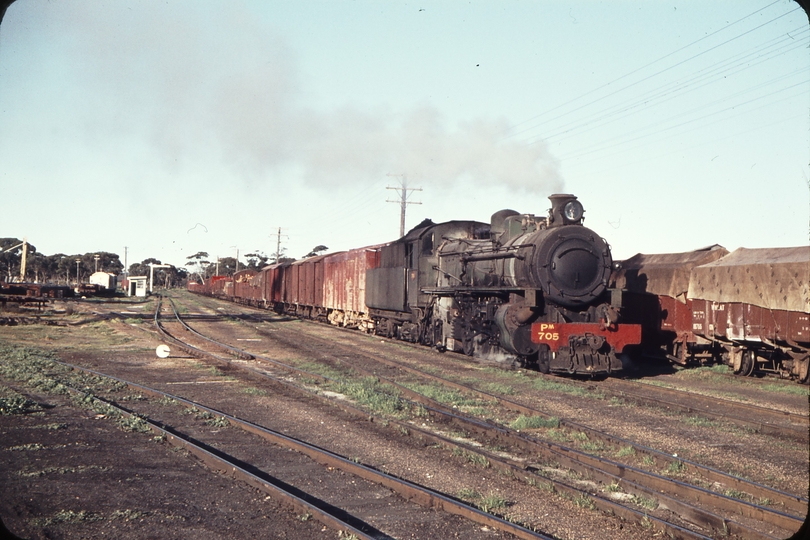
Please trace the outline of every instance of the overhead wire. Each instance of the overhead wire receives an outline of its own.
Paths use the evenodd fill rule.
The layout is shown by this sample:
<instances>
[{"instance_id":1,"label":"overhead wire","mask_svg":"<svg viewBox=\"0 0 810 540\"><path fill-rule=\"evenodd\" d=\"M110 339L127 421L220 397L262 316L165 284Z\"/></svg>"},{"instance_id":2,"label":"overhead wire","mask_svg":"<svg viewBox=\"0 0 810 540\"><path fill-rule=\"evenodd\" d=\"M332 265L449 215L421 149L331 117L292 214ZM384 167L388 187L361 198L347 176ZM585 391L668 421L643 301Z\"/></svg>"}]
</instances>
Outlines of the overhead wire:
<instances>
[{"instance_id":1,"label":"overhead wire","mask_svg":"<svg viewBox=\"0 0 810 540\"><path fill-rule=\"evenodd\" d=\"M656 133L661 133L729 111L794 88L798 86L810 84L810 78L808 78L789 86L784 87L771 93L755 97L746 101L732 104L722 109L717 110L700 117L682 121L677 124L664 127L657 127ZM634 132L643 131L651 126L658 126L674 120L680 119L693 113L716 105L719 103L726 102L731 97L736 97L745 94L751 90L745 90L731 96L725 96L712 103L702 105L684 113L679 113L663 120L656 120L655 124L650 124L644 128L634 130ZM610 149L624 144L642 139L649 136L648 134L641 134L623 141L605 145L599 148L591 148L572 155L561 157L560 160L569 159L573 159L596 152ZM795 73L785 75L785 77L794 75ZM760 87L770 83L763 83Z\"/></svg>"},{"instance_id":2,"label":"overhead wire","mask_svg":"<svg viewBox=\"0 0 810 540\"><path fill-rule=\"evenodd\" d=\"M590 171L593 176L599 176L607 172L618 170L642 163L658 160L665 157L676 154L681 154L687 151L705 146L708 144L716 144L717 142L735 138L748 133L759 131L794 120L794 116L788 116L781 119L721 137L712 136L711 141L703 141L689 146L674 148L668 151L655 154L645 154L638 152L633 155L645 156L629 162L620 163ZM704 126L698 126L686 131L687 132L700 129ZM661 139L664 140L681 134L673 134ZM798 96L795 95L784 98L784 100L792 99ZM724 121L720 118L717 122Z\"/></svg>"},{"instance_id":3,"label":"overhead wire","mask_svg":"<svg viewBox=\"0 0 810 540\"><path fill-rule=\"evenodd\" d=\"M574 120L559 127L557 131L545 134L541 140L545 142L558 142L580 133L585 132L610 122L594 125L594 123L616 117L620 114L632 111L634 114L669 101L659 99L667 96L674 99L719 81L726 77L754 67L777 56L798 48L804 47L808 39L789 42L780 48L767 52L758 46L695 72L691 79L681 79L659 86L633 98L634 101L612 105L592 114L593 118L589 118ZM798 35L810 33L810 28L806 28ZM778 42L768 46L765 50L779 44ZM703 80L703 84L695 86L693 86ZM788 38L774 38L783 41ZM714 80L706 80L713 76ZM536 141L528 140L529 144ZM735 62L736 64L723 66ZM589 126L589 129L580 129Z\"/></svg>"},{"instance_id":4,"label":"overhead wire","mask_svg":"<svg viewBox=\"0 0 810 540\"><path fill-rule=\"evenodd\" d=\"M807 70L802 67L791 72L784 73L779 76L749 87L731 95L727 95L715 101L704 104L703 108L713 106L745 93L749 93L771 85L779 83L794 76L807 73ZM557 143L576 137L600 127L603 127L617 119L626 120L630 115L619 118L608 119L598 124L596 120L583 125L582 128L575 131L571 130L563 136L552 136L546 141ZM631 115L635 115L652 108L659 107L667 101L659 103L653 102L648 102L636 109L632 111ZM712 80L690 90L690 91L696 91L714 82ZM657 119L654 125L659 126L666 123L667 120L663 120ZM617 136L613 133L608 140L615 143ZM684 111L679 113L680 117L695 111ZM634 128L633 133L646 129L642 128ZM596 142L589 145L598 147L601 143ZM618 139L624 136L619 134ZM810 38L805 42L810 43Z\"/></svg>"},{"instance_id":5,"label":"overhead wire","mask_svg":"<svg viewBox=\"0 0 810 540\"><path fill-rule=\"evenodd\" d=\"M536 124L520 131L514 131L514 128L532 121L584 98L631 76L670 57L730 28L735 25L780 2L777 0L727 25L680 48L611 81L536 116L512 126L511 133L504 138L508 138L524 133L529 130L537 128L544 123ZM554 120L582 109L661 74L703 55L770 24L800 9L798 7L744 32L708 49L683 60L612 92L604 95L574 109L570 110L549 120Z\"/></svg>"}]
</instances>

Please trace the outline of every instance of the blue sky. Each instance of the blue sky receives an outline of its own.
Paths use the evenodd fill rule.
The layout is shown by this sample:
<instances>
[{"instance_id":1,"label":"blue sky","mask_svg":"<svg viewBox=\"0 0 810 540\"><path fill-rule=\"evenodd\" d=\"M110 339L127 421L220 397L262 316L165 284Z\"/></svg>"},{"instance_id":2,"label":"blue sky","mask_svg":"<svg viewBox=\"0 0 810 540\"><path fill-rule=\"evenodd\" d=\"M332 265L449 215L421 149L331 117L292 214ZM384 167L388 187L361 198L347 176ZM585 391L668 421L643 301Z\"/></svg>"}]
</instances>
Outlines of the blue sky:
<instances>
[{"instance_id":1,"label":"blue sky","mask_svg":"<svg viewBox=\"0 0 810 540\"><path fill-rule=\"evenodd\" d=\"M397 239L400 219L397 188L403 180L410 189L406 228L428 217L437 222L455 219L485 220L502 208L544 215L552 192L574 193L586 208L586 224L611 243L615 259L645 253L685 251L717 243L729 248L807 245L810 220L810 29L805 11L791 1L444 1L422 2L374 1L142 1L17 0L8 10L0 28L0 235L27 238L43 253L128 252L129 264L151 257L179 266L199 250L218 256L275 251L279 227L287 256L300 257L320 243L335 251Z\"/></svg>"}]
</instances>

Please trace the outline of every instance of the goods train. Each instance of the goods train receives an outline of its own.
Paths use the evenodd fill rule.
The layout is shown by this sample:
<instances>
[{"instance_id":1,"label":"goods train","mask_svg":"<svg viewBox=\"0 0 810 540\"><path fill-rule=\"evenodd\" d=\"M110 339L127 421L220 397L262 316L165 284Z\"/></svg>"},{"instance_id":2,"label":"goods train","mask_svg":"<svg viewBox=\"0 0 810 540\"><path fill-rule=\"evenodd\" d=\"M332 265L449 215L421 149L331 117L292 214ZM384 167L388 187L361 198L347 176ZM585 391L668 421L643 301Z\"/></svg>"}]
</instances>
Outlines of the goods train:
<instances>
[{"instance_id":1,"label":"goods train","mask_svg":"<svg viewBox=\"0 0 810 540\"><path fill-rule=\"evenodd\" d=\"M320 320L385 336L500 362L507 362L548 372L587 374L606 374L621 370L628 350L641 342L641 324L624 324L620 319L622 293L608 289L613 263L608 243L583 224L584 208L574 195L560 194L550 196L551 208L544 217L504 210L493 214L490 224L474 221L424 222L393 242L268 266L259 271L244 270L229 278L217 276L203 284L190 284L188 289L287 314Z\"/></svg>"},{"instance_id":2,"label":"goods train","mask_svg":"<svg viewBox=\"0 0 810 540\"><path fill-rule=\"evenodd\" d=\"M622 312L624 322L642 324L642 354L649 356L661 355L678 364L725 363L737 374L748 376L756 372L772 372L807 384L810 359L810 247L751 249L741 248L731 253L719 245L690 252L663 254L638 254L620 264L611 278L611 287L624 290Z\"/></svg>"}]
</instances>

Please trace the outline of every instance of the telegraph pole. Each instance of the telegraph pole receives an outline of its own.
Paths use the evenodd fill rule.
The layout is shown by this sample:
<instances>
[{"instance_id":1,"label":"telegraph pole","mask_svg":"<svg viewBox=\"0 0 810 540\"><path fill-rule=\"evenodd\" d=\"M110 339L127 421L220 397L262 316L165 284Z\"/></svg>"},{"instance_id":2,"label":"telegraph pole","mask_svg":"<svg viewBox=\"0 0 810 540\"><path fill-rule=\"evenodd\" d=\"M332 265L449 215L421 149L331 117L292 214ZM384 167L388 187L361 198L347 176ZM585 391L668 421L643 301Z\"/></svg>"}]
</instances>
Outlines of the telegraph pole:
<instances>
[{"instance_id":1,"label":"telegraph pole","mask_svg":"<svg viewBox=\"0 0 810 540\"><path fill-rule=\"evenodd\" d=\"M396 190L400 197L400 200L388 200L385 202L399 202L401 211L400 222L400 237L404 236L405 232L405 226L406 206L409 204L421 204L421 202L408 201L409 192L416 191L422 191L422 188L407 188L407 177L403 174L399 175L391 174L386 175L390 177L396 176L401 178L401 187L395 187L387 186L387 189Z\"/></svg>"},{"instance_id":2,"label":"telegraph pole","mask_svg":"<svg viewBox=\"0 0 810 540\"><path fill-rule=\"evenodd\" d=\"M282 232L282 228L278 226L277 235L277 239L276 260L276 264L280 263L279 262L280 256L280 251ZM284 235L282 236L286 236L288 235Z\"/></svg>"}]
</instances>

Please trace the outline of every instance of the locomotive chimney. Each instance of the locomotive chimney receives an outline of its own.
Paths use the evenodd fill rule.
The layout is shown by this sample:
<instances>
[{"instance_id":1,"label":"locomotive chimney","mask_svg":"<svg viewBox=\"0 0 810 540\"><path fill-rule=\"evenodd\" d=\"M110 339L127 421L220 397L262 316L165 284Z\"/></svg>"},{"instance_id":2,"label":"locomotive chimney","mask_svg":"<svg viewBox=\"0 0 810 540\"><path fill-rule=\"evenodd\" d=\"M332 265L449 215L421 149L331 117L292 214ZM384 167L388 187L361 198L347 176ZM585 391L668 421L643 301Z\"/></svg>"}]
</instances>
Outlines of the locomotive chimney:
<instances>
[{"instance_id":1,"label":"locomotive chimney","mask_svg":"<svg viewBox=\"0 0 810 540\"><path fill-rule=\"evenodd\" d=\"M553 207L549 211L549 227L557 227L565 225L582 225L584 211L581 204L574 195L568 194L554 194L549 197Z\"/></svg>"}]
</instances>

